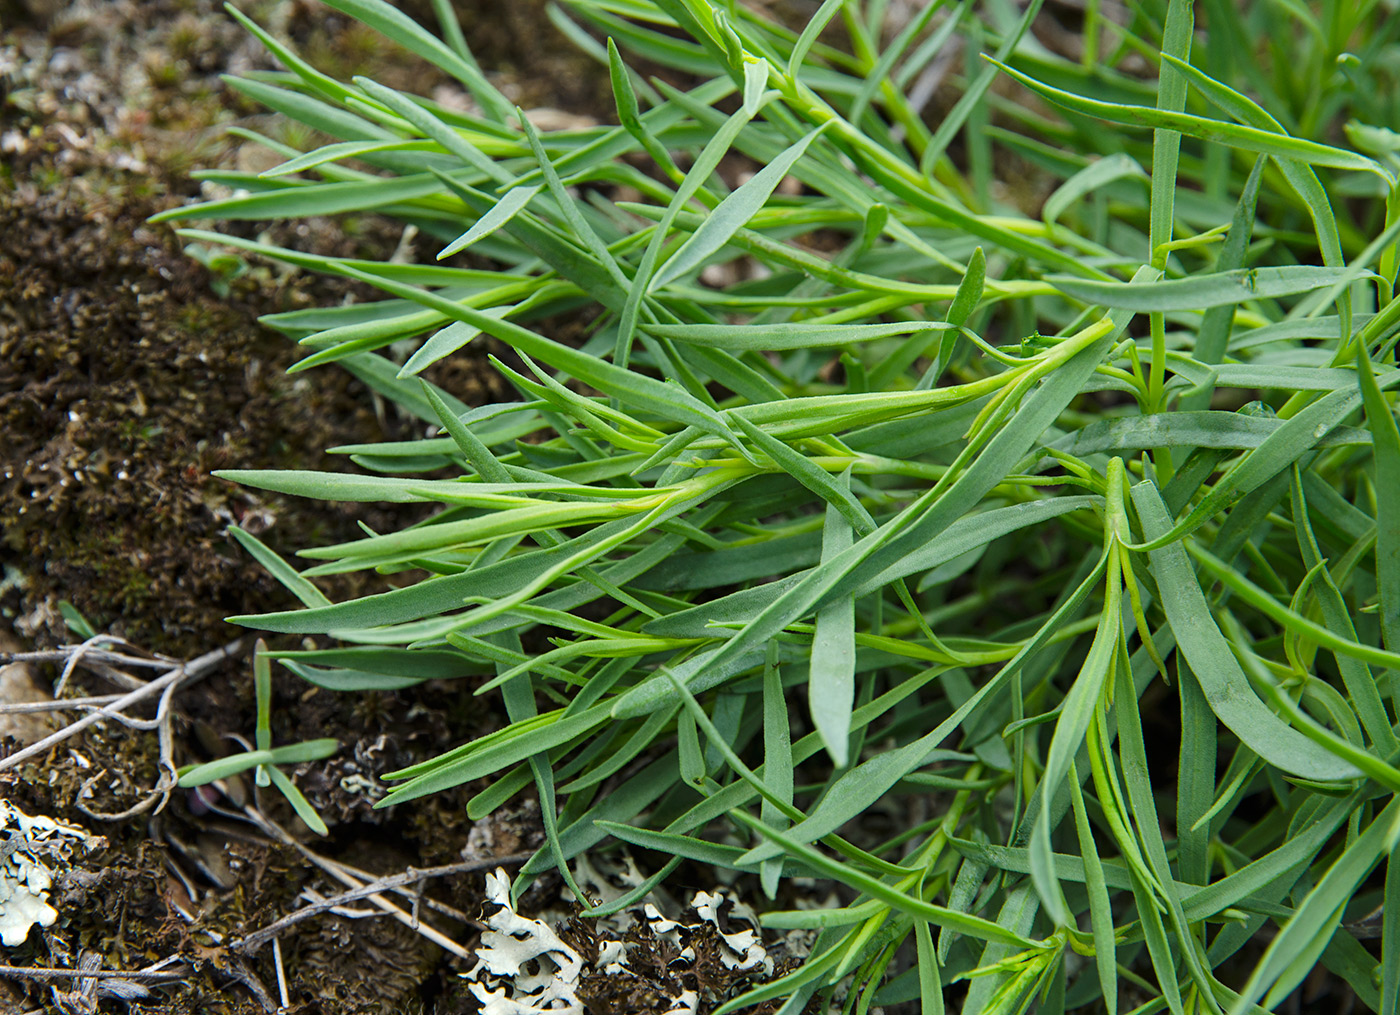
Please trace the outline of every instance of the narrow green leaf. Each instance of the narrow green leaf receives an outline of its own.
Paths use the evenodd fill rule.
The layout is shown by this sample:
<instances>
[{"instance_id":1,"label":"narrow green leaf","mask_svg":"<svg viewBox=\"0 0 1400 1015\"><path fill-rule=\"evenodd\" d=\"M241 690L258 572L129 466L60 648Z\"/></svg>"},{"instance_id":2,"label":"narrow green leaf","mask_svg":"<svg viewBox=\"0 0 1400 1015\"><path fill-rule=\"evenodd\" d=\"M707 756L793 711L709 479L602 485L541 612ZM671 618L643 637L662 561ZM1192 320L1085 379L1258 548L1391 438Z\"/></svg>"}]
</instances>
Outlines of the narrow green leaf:
<instances>
[{"instance_id":1,"label":"narrow green leaf","mask_svg":"<svg viewBox=\"0 0 1400 1015\"><path fill-rule=\"evenodd\" d=\"M272 693L270 660L266 654L266 643L261 639L257 639L254 650L254 680L256 709L255 732L255 749L261 751L270 751L272 747L271 740L271 699ZM261 786L268 785L265 766L260 766L257 771L257 783Z\"/></svg>"},{"instance_id":2,"label":"narrow green leaf","mask_svg":"<svg viewBox=\"0 0 1400 1015\"><path fill-rule=\"evenodd\" d=\"M280 63L292 71L308 85L325 96L335 101L342 101L350 94L350 90L334 79L322 73L296 55L292 50L277 40L230 3L224 3L223 9L259 40Z\"/></svg>"},{"instance_id":3,"label":"narrow green leaf","mask_svg":"<svg viewBox=\"0 0 1400 1015\"><path fill-rule=\"evenodd\" d=\"M1400 849L1392 848L1387 860L1384 889L1381 942L1382 959L1379 967L1381 975L1381 1015L1393 1015L1400 1010L1400 950L1400 901L1400 854Z\"/></svg>"},{"instance_id":4,"label":"narrow green leaf","mask_svg":"<svg viewBox=\"0 0 1400 1015\"><path fill-rule=\"evenodd\" d=\"M443 427L480 477L489 483L511 486L512 480L510 475L481 440L462 421L428 384L424 383L421 388Z\"/></svg>"},{"instance_id":5,"label":"narrow green leaf","mask_svg":"<svg viewBox=\"0 0 1400 1015\"><path fill-rule=\"evenodd\" d=\"M235 525L230 525L227 532L272 575L308 607L329 606L330 600L307 579L301 576L291 565L251 534Z\"/></svg>"},{"instance_id":6,"label":"narrow green leaf","mask_svg":"<svg viewBox=\"0 0 1400 1015\"><path fill-rule=\"evenodd\" d=\"M1393 413L1376 382L1369 352L1363 343L1357 343L1357 375L1366 411L1367 424L1374 441L1377 526L1377 538L1375 551L1377 584L1379 589L1381 630L1386 648L1400 655L1400 432Z\"/></svg>"},{"instance_id":7,"label":"narrow green leaf","mask_svg":"<svg viewBox=\"0 0 1400 1015\"><path fill-rule=\"evenodd\" d=\"M981 69L960 97L954 107L942 120L921 158L921 170L930 173L936 160L942 157L952 139L982 102L995 77L995 68L987 67ZM1008 59L1015 51L1040 11L1043 0L1031 0L1010 30L1004 32L994 60L982 55L992 62Z\"/></svg>"},{"instance_id":8,"label":"narrow green leaf","mask_svg":"<svg viewBox=\"0 0 1400 1015\"><path fill-rule=\"evenodd\" d=\"M894 323L859 325L825 325L818 323L749 324L737 329L729 325L647 325L642 330L655 336L703 346L740 351L782 351L811 348L826 348L868 342L903 334L958 330L957 326L942 322L911 321Z\"/></svg>"},{"instance_id":9,"label":"narrow green leaf","mask_svg":"<svg viewBox=\"0 0 1400 1015\"><path fill-rule=\"evenodd\" d=\"M230 221L293 218L369 210L430 197L440 191L440 182L431 173L362 182L341 182L293 185L278 181L276 188L263 192L173 208L153 216L148 221L154 223L167 221L200 219Z\"/></svg>"},{"instance_id":10,"label":"narrow green leaf","mask_svg":"<svg viewBox=\"0 0 1400 1015\"><path fill-rule=\"evenodd\" d=\"M435 149L430 143L393 141L367 142L354 141L333 143L314 150L259 174L262 178L277 178L320 166L326 163L382 151L430 151Z\"/></svg>"},{"instance_id":11,"label":"narrow green leaf","mask_svg":"<svg viewBox=\"0 0 1400 1015\"><path fill-rule=\"evenodd\" d=\"M1116 1015L1118 995L1118 975L1116 965L1116 942L1112 908L1097 847L1084 804L1079 778L1072 763L1067 784L1070 789L1074 820L1084 866L1085 882L1089 896L1090 918L1095 951L1095 961L1106 1011L1111 1015Z\"/></svg>"},{"instance_id":12,"label":"narrow green leaf","mask_svg":"<svg viewBox=\"0 0 1400 1015\"><path fill-rule=\"evenodd\" d=\"M851 569L862 562L880 571L952 524L1005 476L1008 466L1022 456L1036 436L1048 426L1078 390L1105 350L1112 328L1095 328L1084 332L1090 344L1049 375L1041 387L956 480L936 501L931 492L904 512L905 526L886 525L854 543L850 549L810 572L757 614L710 662L716 670L773 637L788 624L845 592L839 585ZM641 714L671 697L664 688L667 679L658 676L620 696L613 713L620 718Z\"/></svg>"},{"instance_id":13,"label":"narrow green leaf","mask_svg":"<svg viewBox=\"0 0 1400 1015\"><path fill-rule=\"evenodd\" d=\"M339 749L339 742L331 737L265 750L248 751L187 769L181 776L178 784L182 787L192 787L209 783L260 765L298 764L328 757Z\"/></svg>"},{"instance_id":14,"label":"narrow green leaf","mask_svg":"<svg viewBox=\"0 0 1400 1015\"><path fill-rule=\"evenodd\" d=\"M1362 776L1359 770L1322 749L1280 721L1255 694L1213 618L1193 571L1185 549L1178 543L1150 551L1151 570L1161 595L1161 603L1183 654L1197 676L1206 699L1220 721L1270 764L1300 777L1323 782L1352 780ZM1167 532L1170 523L1158 492L1149 481L1132 486L1132 497L1149 541Z\"/></svg>"},{"instance_id":15,"label":"narrow green leaf","mask_svg":"<svg viewBox=\"0 0 1400 1015\"><path fill-rule=\"evenodd\" d=\"M1303 900L1266 949L1235 1004L1230 1008L1231 1015L1242 1015L1263 997L1265 1005L1271 1007L1292 991L1312 967L1312 963L1295 961L1310 951L1314 959L1334 933L1344 910L1355 889L1387 852L1386 846L1400 817L1400 799L1387 805L1361 834L1352 841Z\"/></svg>"},{"instance_id":16,"label":"narrow green leaf","mask_svg":"<svg viewBox=\"0 0 1400 1015\"><path fill-rule=\"evenodd\" d=\"M781 673L777 665L779 653L775 644L769 651L763 677L764 778L780 801L792 805L795 781L790 726ZM760 870L760 880L765 893L771 899L775 898L783 866L779 857L763 861ZM787 817L779 807L764 800L759 818L769 825L780 829L788 827Z\"/></svg>"},{"instance_id":17,"label":"narrow green leaf","mask_svg":"<svg viewBox=\"0 0 1400 1015\"><path fill-rule=\"evenodd\" d=\"M677 739L680 777L683 782L693 786L702 784L706 773L698 737L698 731L694 717L689 710L682 709L677 721Z\"/></svg>"},{"instance_id":18,"label":"narrow green leaf","mask_svg":"<svg viewBox=\"0 0 1400 1015\"><path fill-rule=\"evenodd\" d=\"M1243 266L1255 223L1260 184L1263 176L1264 161L1262 157L1256 160L1237 203L1228 233L1215 267L1219 271L1237 270ZM1193 354L1200 363L1213 364L1221 362L1228 347L1235 314L1231 303L1211 308L1203 315ZM1183 395L1178 406L1185 411L1209 409L1213 384L1206 383Z\"/></svg>"},{"instance_id":19,"label":"narrow green leaf","mask_svg":"<svg viewBox=\"0 0 1400 1015\"><path fill-rule=\"evenodd\" d=\"M1276 418L1249 416L1231 412L1209 411L1196 412L1178 411L1106 420L1090 424L1054 441L1048 447L1079 457L1102 453L1145 450L1163 446L1217 449L1247 449L1259 447L1286 423ZM1338 426L1325 431L1312 446L1316 448L1370 445L1370 433L1360 428Z\"/></svg>"},{"instance_id":20,"label":"narrow green leaf","mask_svg":"<svg viewBox=\"0 0 1400 1015\"><path fill-rule=\"evenodd\" d=\"M460 252L484 237L488 236L505 226L543 189L537 186L518 186L510 188L488 212L480 217L472 226L438 253L436 259L441 260Z\"/></svg>"},{"instance_id":21,"label":"narrow green leaf","mask_svg":"<svg viewBox=\"0 0 1400 1015\"><path fill-rule=\"evenodd\" d=\"M256 750L230 756L200 765L190 767L181 774L178 785L184 788L200 786L238 773L260 765L270 764L272 760L272 750Z\"/></svg>"},{"instance_id":22,"label":"narrow green leaf","mask_svg":"<svg viewBox=\"0 0 1400 1015\"><path fill-rule=\"evenodd\" d=\"M1118 152L1094 160L1086 167L1069 178L1046 199L1041 212L1042 218L1048 223L1053 223L1067 210L1095 191L1121 179L1139 179L1146 182L1148 175L1137 161L1127 154Z\"/></svg>"},{"instance_id":23,"label":"narrow green leaf","mask_svg":"<svg viewBox=\"0 0 1400 1015\"><path fill-rule=\"evenodd\" d=\"M303 93L254 79L224 76L223 80L228 86L271 109L334 138L358 141L397 141L402 139L383 127L344 109ZM326 86L327 77L317 75L317 86L324 85L332 94L326 96L338 103L344 102L350 91L336 81ZM301 154L292 148L291 158Z\"/></svg>"},{"instance_id":24,"label":"narrow green leaf","mask_svg":"<svg viewBox=\"0 0 1400 1015\"><path fill-rule=\"evenodd\" d=\"M1164 109L1094 100L1055 88L998 62L1003 71L1055 104L1079 113L1115 123L1169 130L1210 142L1217 142L1242 150L1253 151L1320 166L1370 172L1385 177L1386 171L1374 160L1343 149L1246 126Z\"/></svg>"},{"instance_id":25,"label":"narrow green leaf","mask_svg":"<svg viewBox=\"0 0 1400 1015\"><path fill-rule=\"evenodd\" d=\"M1116 544L1111 544L1106 552L1108 585L1100 621L1088 653L1065 698L1051 741L1040 786L1041 810L1031 838L1030 847L1032 879L1047 913L1060 927L1071 923L1071 915L1054 871L1051 835L1053 819L1052 796L1059 791L1084 743L1090 723L1105 706L1104 696L1112 685L1119 641L1123 636L1120 609L1122 589Z\"/></svg>"},{"instance_id":26,"label":"narrow green leaf","mask_svg":"<svg viewBox=\"0 0 1400 1015\"><path fill-rule=\"evenodd\" d=\"M836 767L843 768L848 764L851 711L854 704L855 656L855 599L846 595L818 611L811 649L811 661L809 681L809 702L812 721ZM824 529L822 559L826 562L848 548L853 538L851 524L834 504L828 504ZM842 478L849 483L848 473Z\"/></svg>"},{"instance_id":27,"label":"narrow green leaf","mask_svg":"<svg viewBox=\"0 0 1400 1015\"><path fill-rule=\"evenodd\" d=\"M896 909L940 927L953 927L960 933L982 940L999 942L1021 948L1034 949L1040 947L1038 943L988 920L947 909L903 893L887 884L848 865L831 860L814 848L770 827L743 811L735 811L733 817L814 869Z\"/></svg>"},{"instance_id":28,"label":"narrow green leaf","mask_svg":"<svg viewBox=\"0 0 1400 1015\"><path fill-rule=\"evenodd\" d=\"M1241 269L1147 283L1111 283L1050 274L1044 279L1068 295L1086 302L1108 307L1121 307L1141 312L1172 312L1194 310L1298 294L1328 287L1347 273L1348 269L1299 265L1273 268Z\"/></svg>"},{"instance_id":29,"label":"narrow green leaf","mask_svg":"<svg viewBox=\"0 0 1400 1015\"><path fill-rule=\"evenodd\" d=\"M1322 566L1323 560L1311 527L1299 467L1295 463L1290 490L1296 538L1303 565L1319 575L1314 587L1325 623L1331 632L1349 642L1355 642L1357 638L1347 605L1329 570ZM1400 752L1400 741L1393 732L1393 726L1370 669L1365 663L1345 653L1336 653L1335 658L1345 686L1360 720L1381 758L1391 758Z\"/></svg>"},{"instance_id":30,"label":"narrow green leaf","mask_svg":"<svg viewBox=\"0 0 1400 1015\"><path fill-rule=\"evenodd\" d=\"M738 229L746 224L766 203L773 192L811 144L823 132L820 128L807 134L724 199L702 224L653 275L647 286L647 293L654 292L693 270L726 244Z\"/></svg>"},{"instance_id":31,"label":"narrow green leaf","mask_svg":"<svg viewBox=\"0 0 1400 1015\"><path fill-rule=\"evenodd\" d=\"M813 841L838 828L867 809L871 800L880 798L902 779L923 764L933 751L984 704L1003 689L1026 662L1066 620L1075 616L1087 598L1092 586L1102 578L1106 564L1106 554L1085 580L1040 627L1016 655L999 670L996 675L929 733L901 747L878 754L845 772L811 811L806 819L788 833L802 841ZM760 860L778 853L777 849L760 847L752 851L749 859Z\"/></svg>"},{"instance_id":32,"label":"narrow green leaf","mask_svg":"<svg viewBox=\"0 0 1400 1015\"><path fill-rule=\"evenodd\" d=\"M1216 721L1197 678L1187 662L1178 655L1177 680L1182 726L1180 762L1177 791L1177 824L1178 862L1182 881L1194 884L1204 884L1208 881L1210 832L1209 827L1196 827L1212 804L1216 776L1217 732Z\"/></svg>"},{"instance_id":33,"label":"narrow green leaf","mask_svg":"<svg viewBox=\"0 0 1400 1015\"><path fill-rule=\"evenodd\" d=\"M736 860L744 852L741 848L713 843L698 838L644 828L608 821L598 821L596 826L609 834L630 844L726 869L737 869ZM795 871L796 866L788 863L788 869Z\"/></svg>"},{"instance_id":34,"label":"narrow green leaf","mask_svg":"<svg viewBox=\"0 0 1400 1015\"><path fill-rule=\"evenodd\" d=\"M823 30L842 8L844 0L825 0L822 4L806 23L792 48L786 70L790 79L797 80L804 69L807 55Z\"/></svg>"},{"instance_id":35,"label":"narrow green leaf","mask_svg":"<svg viewBox=\"0 0 1400 1015\"><path fill-rule=\"evenodd\" d=\"M938 957L933 947L928 922L916 919L914 926L921 1006L921 1015L944 1015L945 1009L942 986L940 981Z\"/></svg>"},{"instance_id":36,"label":"narrow green leaf","mask_svg":"<svg viewBox=\"0 0 1400 1015\"><path fill-rule=\"evenodd\" d=\"M1211 575L1262 612L1287 628L1303 633L1324 647L1366 662L1400 669L1400 654L1366 645L1340 637L1327 629L1277 602L1271 595L1213 554L1193 544L1188 544L1189 552Z\"/></svg>"},{"instance_id":37,"label":"narrow green leaf","mask_svg":"<svg viewBox=\"0 0 1400 1015\"><path fill-rule=\"evenodd\" d=\"M282 794L298 816L316 835L328 836L328 829L323 820L302 793L280 769L272 767L267 769L272 783Z\"/></svg>"},{"instance_id":38,"label":"narrow green leaf","mask_svg":"<svg viewBox=\"0 0 1400 1015\"><path fill-rule=\"evenodd\" d=\"M504 123L513 108L500 92L490 84L471 60L463 57L430 34L410 18L384 0L327 0L329 5L350 15L450 74L462 83L494 120Z\"/></svg>"},{"instance_id":39,"label":"narrow green leaf","mask_svg":"<svg viewBox=\"0 0 1400 1015\"><path fill-rule=\"evenodd\" d=\"M580 351L555 343L520 326L448 300L422 289L375 277L355 269L345 268L347 275L437 310L448 317L474 326L533 358L565 371L577 378L634 405L685 425L692 425L737 446L738 441L717 414L677 385L665 383L605 362Z\"/></svg>"}]
</instances>

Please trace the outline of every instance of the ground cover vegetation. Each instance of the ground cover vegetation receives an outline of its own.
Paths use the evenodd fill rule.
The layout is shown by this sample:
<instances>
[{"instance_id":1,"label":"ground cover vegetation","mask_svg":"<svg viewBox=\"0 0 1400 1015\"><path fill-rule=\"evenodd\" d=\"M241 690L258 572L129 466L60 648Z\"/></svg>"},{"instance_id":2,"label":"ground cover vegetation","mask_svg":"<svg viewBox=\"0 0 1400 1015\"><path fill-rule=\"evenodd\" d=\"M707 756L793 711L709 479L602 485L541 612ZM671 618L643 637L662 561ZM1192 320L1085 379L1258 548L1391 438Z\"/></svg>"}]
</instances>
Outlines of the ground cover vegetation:
<instances>
[{"instance_id":1,"label":"ground cover vegetation","mask_svg":"<svg viewBox=\"0 0 1400 1015\"><path fill-rule=\"evenodd\" d=\"M1260 4L1144 2L1120 17L1089 1L1074 52L1047 49L1032 30L1042 5L827 1L795 30L744 6L696 0L567 0L555 23L611 70L619 126L547 129L520 115L479 70L444 2L436 35L379 0L330 2L440 68L473 96L467 109L321 72L235 12L287 68L232 81L237 90L313 131L301 148L261 137L285 162L263 173L204 172L226 195L168 213L189 241L373 285L384 299L264 318L307 350L295 371L336 363L434 429L421 439L341 447L343 471L230 471L245 486L326 501L439 507L429 519L333 545L277 548L236 533L303 608L235 619L272 635L333 635L340 647L310 650L276 639L266 656L315 685L349 693L460 678L503 700L510 725L394 775L384 806L489 778L467 807L478 818L525 792L538 794L548 844L519 871L514 893L552 869L573 886L572 859L626 844L650 875L621 908L689 862L740 873L772 899L765 926L815 932L805 962L721 1005L797 1012L835 997L846 1012L906 1002L922 1011L1250 1011L1276 1007L1320 968L1335 998L1391 1013L1400 1001L1400 877L1387 866L1400 838L1396 671L1400 670L1400 435L1393 412L1400 212L1400 19L1387 3ZM441 246L435 264L336 258L205 229L209 223L372 211L396 216ZM470 407L418 375L486 335L512 350L495 363L520 399ZM332 603L316 577L380 571L384 592ZM840 908L804 907L813 876L844 887ZM258 750L237 764L279 777L261 716ZM497 269L457 267L467 249Z\"/></svg>"}]
</instances>

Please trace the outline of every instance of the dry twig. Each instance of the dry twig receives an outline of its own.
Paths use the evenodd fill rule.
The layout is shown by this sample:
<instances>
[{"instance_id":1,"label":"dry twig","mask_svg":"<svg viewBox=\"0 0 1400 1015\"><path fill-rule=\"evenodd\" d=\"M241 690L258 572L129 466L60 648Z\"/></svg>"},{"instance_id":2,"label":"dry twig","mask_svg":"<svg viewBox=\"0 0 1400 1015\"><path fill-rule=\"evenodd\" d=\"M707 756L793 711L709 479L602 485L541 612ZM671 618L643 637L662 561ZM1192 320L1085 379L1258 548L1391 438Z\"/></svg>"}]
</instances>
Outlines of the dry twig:
<instances>
[{"instance_id":1,"label":"dry twig","mask_svg":"<svg viewBox=\"0 0 1400 1015\"><path fill-rule=\"evenodd\" d=\"M429 879L463 873L472 873L501 866L506 867L524 863L533 853L519 853L505 856L488 858L422 869L410 867L400 874L381 877L369 883L304 907L232 944L238 950L251 954L282 931L304 920L340 906Z\"/></svg>"},{"instance_id":2,"label":"dry twig","mask_svg":"<svg viewBox=\"0 0 1400 1015\"><path fill-rule=\"evenodd\" d=\"M0 760L0 772L10 769L31 758L42 754L52 747L67 740L103 719L114 719L127 724L138 722L122 714L124 709L171 687L190 682L203 676L217 664L237 654L243 646L244 639L236 639L224 647L205 654L189 662L180 664L162 675L48 736Z\"/></svg>"},{"instance_id":3,"label":"dry twig","mask_svg":"<svg viewBox=\"0 0 1400 1015\"><path fill-rule=\"evenodd\" d=\"M18 979L48 980L65 979L123 979L135 982L157 983L187 980L189 973L140 970L133 971L113 970L92 970L0 965L0 977Z\"/></svg>"},{"instance_id":4,"label":"dry twig","mask_svg":"<svg viewBox=\"0 0 1400 1015\"><path fill-rule=\"evenodd\" d=\"M104 771L92 776L83 783L76 806L89 817L105 821L121 821L155 808L157 812L164 807L178 779L173 759L173 740L171 732L171 704L176 691L200 679L221 662L237 654L244 646L244 639L237 639L225 646L185 663L179 663L160 676L146 683L120 673L122 686L137 685L123 695L103 696L101 706L50 735L0 760L0 772L13 768L63 742L104 719L112 719L132 729L156 732L158 736L161 778L148 795L134 806L116 813L96 811L88 806L84 799ZM104 643L128 643L109 636L98 636L60 653L66 660L56 693L79 663L95 669L110 678L119 673L106 663L115 653L103 653L98 646ZM141 719L124 714L125 709L156 694L160 695L155 718ZM140 660L133 657L120 656L126 663L143 665L170 665L172 660ZM97 703L98 699L79 699L71 704L86 707ZM41 709L22 706L6 710L35 712ZM52 708L65 707L65 702L39 703ZM51 655L56 653L24 653L7 657Z\"/></svg>"}]
</instances>

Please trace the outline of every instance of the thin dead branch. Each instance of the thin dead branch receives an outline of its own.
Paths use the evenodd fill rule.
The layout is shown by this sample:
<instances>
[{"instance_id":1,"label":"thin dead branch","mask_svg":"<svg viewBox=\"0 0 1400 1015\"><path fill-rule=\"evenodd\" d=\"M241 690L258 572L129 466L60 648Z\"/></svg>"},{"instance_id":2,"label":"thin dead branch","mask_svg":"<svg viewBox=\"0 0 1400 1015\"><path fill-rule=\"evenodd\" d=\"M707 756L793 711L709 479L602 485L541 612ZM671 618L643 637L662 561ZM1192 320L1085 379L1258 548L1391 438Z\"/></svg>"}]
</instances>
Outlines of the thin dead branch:
<instances>
[{"instance_id":1,"label":"thin dead branch","mask_svg":"<svg viewBox=\"0 0 1400 1015\"><path fill-rule=\"evenodd\" d=\"M248 954L255 952L264 944L273 939L282 931L312 917L341 906L377 895L384 892L416 884L429 879L521 864L528 860L532 853L519 853L505 856L488 858L422 869L410 867L400 874L386 876L304 907L232 944L232 947Z\"/></svg>"},{"instance_id":2,"label":"thin dead branch","mask_svg":"<svg viewBox=\"0 0 1400 1015\"><path fill-rule=\"evenodd\" d=\"M160 676L91 713L78 719L47 737L0 760L0 772L6 771L34 757L41 755L54 746L67 740L103 719L114 719L127 725L148 722L144 720L134 720L122 714L123 710L158 693L199 679L220 663L234 656L243 648L244 639L236 639L225 646L177 666Z\"/></svg>"},{"instance_id":3,"label":"thin dead branch","mask_svg":"<svg viewBox=\"0 0 1400 1015\"><path fill-rule=\"evenodd\" d=\"M182 981L189 978L189 973L183 972L66 969L62 968L0 965L0 977L16 979L45 980L80 979L125 979L133 982L152 983Z\"/></svg>"}]
</instances>

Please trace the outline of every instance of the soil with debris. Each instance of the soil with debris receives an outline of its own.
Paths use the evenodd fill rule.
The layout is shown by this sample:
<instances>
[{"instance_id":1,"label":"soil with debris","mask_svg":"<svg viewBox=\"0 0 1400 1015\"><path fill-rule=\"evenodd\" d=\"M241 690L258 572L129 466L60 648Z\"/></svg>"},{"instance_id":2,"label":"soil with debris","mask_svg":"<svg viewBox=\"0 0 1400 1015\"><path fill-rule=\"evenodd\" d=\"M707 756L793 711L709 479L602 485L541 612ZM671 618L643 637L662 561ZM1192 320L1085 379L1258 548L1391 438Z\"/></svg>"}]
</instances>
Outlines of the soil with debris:
<instances>
[{"instance_id":1,"label":"soil with debris","mask_svg":"<svg viewBox=\"0 0 1400 1015\"><path fill-rule=\"evenodd\" d=\"M273 67L260 46L212 0L0 0L0 434L0 636L0 654L80 641L64 618L129 640L113 650L192 658L244 635L221 618L289 606L287 594L226 535L231 522L284 549L354 537L357 519L388 527L390 517L250 492L210 477L219 468L334 468L325 447L409 436L412 425L335 367L287 377L295 349L256 323L259 315L368 297L368 291L310 274L254 265L213 273L187 255L170 227L146 225L149 215L197 196L196 167L251 167L257 156L224 135L231 123L265 130L271 118L224 87L218 75ZM363 899L307 920L250 954L236 946L249 933L347 886L304 855L310 849L327 866L374 876L531 851L541 840L538 807L529 799L472 823L464 802L480 785L377 812L377 777L497 728L504 721L464 687L439 682L396 693L341 696L276 676L273 743L334 736L343 746L333 758L287 770L331 828L328 838L314 837L276 793L236 776L229 796L177 789L159 813L147 800L162 776L157 733L109 720L0 775L0 801L106 837L101 851L54 874L48 899L58 916L0 955L0 966L137 971L175 955L180 961L147 978L0 978L0 1012L254 1013L287 1005L295 1013L474 1012L479 1007L461 978L483 914L481 872L440 877L396 900L402 923ZM521 105L584 115L611 107L607 75L562 40L543 47L544 3L457 0L462 22L488 73ZM387 84L430 93L453 85L349 18L310 0L252 0L242 10L333 75L370 74ZM229 660L174 697L169 730L176 764L208 760L238 748L227 739L255 725L248 641ZM402 226L375 216L279 225L272 238L339 256L387 257L402 240ZM471 404L508 397L485 363L489 342L440 365L434 379ZM121 693L161 668L77 665L63 696ZM53 661L0 667L0 692L9 701L44 699L61 669ZM56 726L41 712L0 727L0 757ZM545 878L524 903L558 905L558 885ZM157 720L154 698L124 713L132 720ZM401 5L431 25L431 3ZM414 928L415 921L442 932L436 943Z\"/></svg>"}]
</instances>

